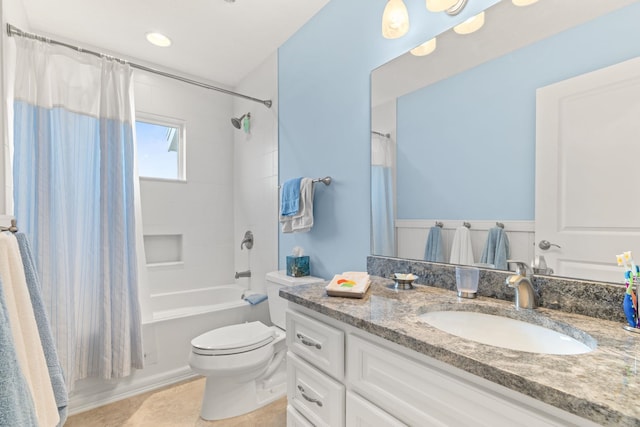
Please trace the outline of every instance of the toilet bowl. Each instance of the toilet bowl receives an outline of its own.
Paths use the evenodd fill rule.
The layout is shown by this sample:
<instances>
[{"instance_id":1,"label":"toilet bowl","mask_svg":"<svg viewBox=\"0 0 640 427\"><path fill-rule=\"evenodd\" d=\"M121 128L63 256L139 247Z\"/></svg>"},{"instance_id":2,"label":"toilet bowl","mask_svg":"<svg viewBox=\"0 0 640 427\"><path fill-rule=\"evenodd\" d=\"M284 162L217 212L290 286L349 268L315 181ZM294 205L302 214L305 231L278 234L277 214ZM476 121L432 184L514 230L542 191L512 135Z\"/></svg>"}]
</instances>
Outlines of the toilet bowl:
<instances>
[{"instance_id":1,"label":"toilet bowl","mask_svg":"<svg viewBox=\"0 0 640 427\"><path fill-rule=\"evenodd\" d=\"M206 382L200 417L206 420L217 420L241 415L259 408L278 399L286 394L286 374L285 357L286 353L285 314L287 302L278 296L278 289L283 286L293 286L298 284L323 282L323 279L308 276L297 278L289 277L282 271L267 273L267 289L270 317L275 326L268 326L258 321L232 325L212 330L196 337L191 342L192 347L188 363L195 372L206 377Z\"/></svg>"}]
</instances>

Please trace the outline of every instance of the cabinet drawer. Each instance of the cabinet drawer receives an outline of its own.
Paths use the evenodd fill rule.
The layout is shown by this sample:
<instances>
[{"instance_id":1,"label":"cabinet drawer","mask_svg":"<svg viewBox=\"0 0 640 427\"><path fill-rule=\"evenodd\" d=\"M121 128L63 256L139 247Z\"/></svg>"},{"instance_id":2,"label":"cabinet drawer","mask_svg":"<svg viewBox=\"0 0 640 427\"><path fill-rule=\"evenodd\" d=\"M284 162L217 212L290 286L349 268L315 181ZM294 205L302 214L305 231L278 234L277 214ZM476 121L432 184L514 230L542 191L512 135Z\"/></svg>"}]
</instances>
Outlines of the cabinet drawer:
<instances>
[{"instance_id":1,"label":"cabinet drawer","mask_svg":"<svg viewBox=\"0 0 640 427\"><path fill-rule=\"evenodd\" d=\"M287 405L286 417L287 421L287 427L316 427L312 424L294 408L290 405Z\"/></svg>"},{"instance_id":2,"label":"cabinet drawer","mask_svg":"<svg viewBox=\"0 0 640 427\"><path fill-rule=\"evenodd\" d=\"M344 332L320 321L293 311L287 311L286 321L287 343L289 350L340 381L344 378Z\"/></svg>"},{"instance_id":3,"label":"cabinet drawer","mask_svg":"<svg viewBox=\"0 0 640 427\"><path fill-rule=\"evenodd\" d=\"M553 416L548 416L537 411L533 407L524 406L453 374L442 370L435 365L427 365L392 350L387 349L354 335L348 335L347 351L349 357L347 371L350 388L387 412L407 424L424 426L438 425L454 426L461 425L488 426L503 426L520 425L535 426L566 425Z\"/></svg>"},{"instance_id":4,"label":"cabinet drawer","mask_svg":"<svg viewBox=\"0 0 640 427\"><path fill-rule=\"evenodd\" d=\"M365 399L350 391L347 391L346 398L346 425L350 427L406 427L406 425L397 419Z\"/></svg>"},{"instance_id":5,"label":"cabinet drawer","mask_svg":"<svg viewBox=\"0 0 640 427\"><path fill-rule=\"evenodd\" d=\"M315 426L340 427L344 426L345 402L345 389L343 385L310 365L300 358L288 351L287 356L287 392L288 402Z\"/></svg>"}]
</instances>

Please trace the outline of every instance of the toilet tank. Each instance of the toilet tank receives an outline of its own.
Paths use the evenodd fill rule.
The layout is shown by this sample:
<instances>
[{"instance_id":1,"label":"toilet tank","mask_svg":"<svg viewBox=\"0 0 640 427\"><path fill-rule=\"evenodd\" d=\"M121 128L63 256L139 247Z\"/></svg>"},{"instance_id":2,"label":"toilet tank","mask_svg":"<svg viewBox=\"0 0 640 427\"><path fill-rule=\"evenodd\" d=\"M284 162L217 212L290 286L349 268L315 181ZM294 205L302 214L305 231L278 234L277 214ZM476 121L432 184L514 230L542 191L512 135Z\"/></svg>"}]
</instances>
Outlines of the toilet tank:
<instances>
[{"instance_id":1,"label":"toilet tank","mask_svg":"<svg viewBox=\"0 0 640 427\"><path fill-rule=\"evenodd\" d=\"M266 274L266 287L268 298L270 317L273 324L285 330L285 314L288 301L279 296L279 289L284 286L293 286L305 284L325 283L324 279L311 276L295 277L287 276L285 270L270 272Z\"/></svg>"}]
</instances>

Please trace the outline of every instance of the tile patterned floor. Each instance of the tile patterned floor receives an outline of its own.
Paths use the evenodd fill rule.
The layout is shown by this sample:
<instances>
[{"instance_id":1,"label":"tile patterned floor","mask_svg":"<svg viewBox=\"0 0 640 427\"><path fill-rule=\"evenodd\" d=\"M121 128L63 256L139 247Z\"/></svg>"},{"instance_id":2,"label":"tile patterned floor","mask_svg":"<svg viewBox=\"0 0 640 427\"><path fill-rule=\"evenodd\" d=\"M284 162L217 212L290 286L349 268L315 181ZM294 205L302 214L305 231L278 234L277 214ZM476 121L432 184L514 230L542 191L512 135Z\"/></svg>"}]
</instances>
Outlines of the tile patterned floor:
<instances>
[{"instance_id":1,"label":"tile patterned floor","mask_svg":"<svg viewBox=\"0 0 640 427\"><path fill-rule=\"evenodd\" d=\"M199 416L201 400L204 390L205 378L199 378L136 396L72 416L65 422L65 427L221 427L284 427L286 423L286 396L260 409L245 415L218 421L204 421Z\"/></svg>"}]
</instances>

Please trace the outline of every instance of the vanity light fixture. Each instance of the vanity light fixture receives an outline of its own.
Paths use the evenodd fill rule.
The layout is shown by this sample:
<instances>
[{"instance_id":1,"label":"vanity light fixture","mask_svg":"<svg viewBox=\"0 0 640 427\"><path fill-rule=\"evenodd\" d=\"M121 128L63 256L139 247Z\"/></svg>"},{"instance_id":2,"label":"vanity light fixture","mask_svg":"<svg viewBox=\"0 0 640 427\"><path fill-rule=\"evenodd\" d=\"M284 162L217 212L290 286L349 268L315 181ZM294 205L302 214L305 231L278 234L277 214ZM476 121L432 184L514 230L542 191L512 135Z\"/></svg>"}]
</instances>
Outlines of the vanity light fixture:
<instances>
[{"instance_id":1,"label":"vanity light fixture","mask_svg":"<svg viewBox=\"0 0 640 427\"><path fill-rule=\"evenodd\" d=\"M409 26L409 19L408 12L403 0L388 0L383 13L382 22L382 33L385 38L389 39L393 39L401 37L408 32ZM426 0L426 6L429 11L436 12L444 11L448 15L453 16L458 15L464 8L469 0Z\"/></svg>"},{"instance_id":2,"label":"vanity light fixture","mask_svg":"<svg viewBox=\"0 0 640 427\"><path fill-rule=\"evenodd\" d=\"M441 12L446 10L454 6L459 0L426 0L426 7L428 11L435 12Z\"/></svg>"},{"instance_id":3,"label":"vanity light fixture","mask_svg":"<svg viewBox=\"0 0 640 427\"><path fill-rule=\"evenodd\" d=\"M470 18L458 25L453 27L453 29L456 33L461 35L468 34L472 33L480 29L484 24L485 19L484 17L485 13L484 11Z\"/></svg>"},{"instance_id":4,"label":"vanity light fixture","mask_svg":"<svg viewBox=\"0 0 640 427\"><path fill-rule=\"evenodd\" d=\"M171 39L163 34L156 32L147 32L146 35L147 41L156 46L163 47L168 47L172 44Z\"/></svg>"},{"instance_id":5,"label":"vanity light fixture","mask_svg":"<svg viewBox=\"0 0 640 427\"><path fill-rule=\"evenodd\" d=\"M385 38L389 39L393 39L401 37L406 34L409 28L409 18L407 8L402 0L389 0L383 12L382 25L382 33Z\"/></svg>"},{"instance_id":6,"label":"vanity light fixture","mask_svg":"<svg viewBox=\"0 0 640 427\"><path fill-rule=\"evenodd\" d=\"M410 50L410 53L415 56L425 56L433 52L436 48L436 38L434 38Z\"/></svg>"},{"instance_id":7,"label":"vanity light fixture","mask_svg":"<svg viewBox=\"0 0 640 427\"><path fill-rule=\"evenodd\" d=\"M517 6L527 6L537 2L539 0L512 0L512 3Z\"/></svg>"}]
</instances>

